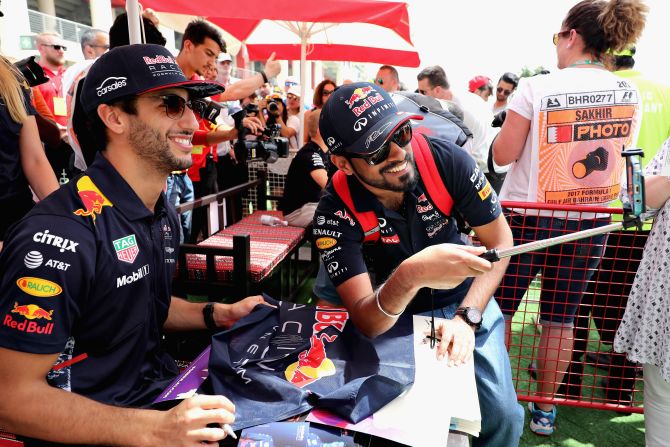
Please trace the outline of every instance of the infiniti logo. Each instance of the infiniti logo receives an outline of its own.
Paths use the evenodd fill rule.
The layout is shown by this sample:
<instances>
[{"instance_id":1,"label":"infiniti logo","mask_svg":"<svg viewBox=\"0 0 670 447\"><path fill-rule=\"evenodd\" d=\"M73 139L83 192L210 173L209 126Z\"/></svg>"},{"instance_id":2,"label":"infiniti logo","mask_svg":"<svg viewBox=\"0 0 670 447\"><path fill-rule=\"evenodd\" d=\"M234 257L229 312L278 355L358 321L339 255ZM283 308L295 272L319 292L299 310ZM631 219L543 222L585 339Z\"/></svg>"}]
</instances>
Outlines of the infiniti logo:
<instances>
[{"instance_id":1,"label":"infiniti logo","mask_svg":"<svg viewBox=\"0 0 670 447\"><path fill-rule=\"evenodd\" d=\"M353 129L358 132L359 131L360 131L366 126L368 121L367 118L364 117L359 119L354 123Z\"/></svg>"},{"instance_id":2,"label":"infiniti logo","mask_svg":"<svg viewBox=\"0 0 670 447\"><path fill-rule=\"evenodd\" d=\"M329 264L327 268L328 272L331 273L335 272L338 268L339 266L338 262L333 262Z\"/></svg>"}]
</instances>

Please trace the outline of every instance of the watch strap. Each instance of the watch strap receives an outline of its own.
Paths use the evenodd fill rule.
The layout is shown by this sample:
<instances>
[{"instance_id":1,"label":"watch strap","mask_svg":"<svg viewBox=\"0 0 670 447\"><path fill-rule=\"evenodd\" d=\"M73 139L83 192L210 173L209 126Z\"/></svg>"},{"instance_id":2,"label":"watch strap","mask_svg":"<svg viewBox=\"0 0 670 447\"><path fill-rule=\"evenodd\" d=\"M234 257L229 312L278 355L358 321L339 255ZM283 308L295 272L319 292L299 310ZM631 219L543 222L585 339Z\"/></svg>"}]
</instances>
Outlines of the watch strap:
<instances>
[{"instance_id":1,"label":"watch strap","mask_svg":"<svg viewBox=\"0 0 670 447\"><path fill-rule=\"evenodd\" d=\"M210 331L214 331L218 329L218 328L214 320L213 314L214 310L214 303L209 302L203 307L202 311L205 325Z\"/></svg>"}]
</instances>

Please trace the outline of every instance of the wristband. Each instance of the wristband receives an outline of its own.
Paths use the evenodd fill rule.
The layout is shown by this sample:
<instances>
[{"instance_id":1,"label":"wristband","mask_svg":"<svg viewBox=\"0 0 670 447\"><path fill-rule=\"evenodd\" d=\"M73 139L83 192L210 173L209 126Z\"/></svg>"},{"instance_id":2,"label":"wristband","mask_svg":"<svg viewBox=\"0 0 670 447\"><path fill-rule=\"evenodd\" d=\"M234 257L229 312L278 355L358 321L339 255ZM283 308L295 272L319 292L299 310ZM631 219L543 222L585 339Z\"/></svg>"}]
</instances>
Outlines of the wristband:
<instances>
[{"instance_id":1,"label":"wristband","mask_svg":"<svg viewBox=\"0 0 670 447\"><path fill-rule=\"evenodd\" d=\"M210 331L214 331L219 330L215 322L213 317L214 307L214 303L210 302L203 307L202 311L205 325Z\"/></svg>"},{"instance_id":2,"label":"wristband","mask_svg":"<svg viewBox=\"0 0 670 447\"><path fill-rule=\"evenodd\" d=\"M263 79L264 83L268 83L268 78L264 70L260 70L259 72L261 75Z\"/></svg>"},{"instance_id":3,"label":"wristband","mask_svg":"<svg viewBox=\"0 0 670 447\"><path fill-rule=\"evenodd\" d=\"M379 287L375 293L375 298L377 306L381 313L382 313L386 316L393 319L397 319L401 316L405 309L401 310L400 312L396 314L390 313L383 309L380 303L379 298L381 291L383 287L383 283L382 286Z\"/></svg>"}]
</instances>

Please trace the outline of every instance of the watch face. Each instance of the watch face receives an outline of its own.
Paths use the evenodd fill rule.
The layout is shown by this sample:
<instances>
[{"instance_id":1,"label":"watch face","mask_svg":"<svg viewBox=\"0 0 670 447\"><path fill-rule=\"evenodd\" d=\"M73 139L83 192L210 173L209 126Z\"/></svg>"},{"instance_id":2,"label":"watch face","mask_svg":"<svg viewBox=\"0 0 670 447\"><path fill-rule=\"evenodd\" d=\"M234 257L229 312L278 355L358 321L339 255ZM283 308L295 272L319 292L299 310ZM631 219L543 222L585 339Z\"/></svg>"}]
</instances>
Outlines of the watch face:
<instances>
[{"instance_id":1,"label":"watch face","mask_svg":"<svg viewBox=\"0 0 670 447\"><path fill-rule=\"evenodd\" d=\"M466 317L471 323L476 324L480 324L482 319L482 316L479 310L475 308L468 308L466 311Z\"/></svg>"}]
</instances>

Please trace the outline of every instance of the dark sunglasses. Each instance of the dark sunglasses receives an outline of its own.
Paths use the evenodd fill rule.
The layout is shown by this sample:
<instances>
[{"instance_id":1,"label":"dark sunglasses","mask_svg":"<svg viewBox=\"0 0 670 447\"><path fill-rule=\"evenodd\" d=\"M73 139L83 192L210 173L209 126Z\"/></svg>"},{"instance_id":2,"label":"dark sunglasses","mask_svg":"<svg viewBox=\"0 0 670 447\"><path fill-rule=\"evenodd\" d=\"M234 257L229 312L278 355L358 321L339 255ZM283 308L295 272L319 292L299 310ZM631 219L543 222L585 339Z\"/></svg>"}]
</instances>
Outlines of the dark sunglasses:
<instances>
[{"instance_id":1,"label":"dark sunglasses","mask_svg":"<svg viewBox=\"0 0 670 447\"><path fill-rule=\"evenodd\" d=\"M43 46L47 46L52 48L58 51L63 50L63 51L67 51L67 47L63 45L57 45L47 44L43 44Z\"/></svg>"},{"instance_id":2,"label":"dark sunglasses","mask_svg":"<svg viewBox=\"0 0 670 447\"><path fill-rule=\"evenodd\" d=\"M570 34L570 30L566 30L568 31L563 31L553 34L553 38L552 40L554 45L557 46L558 42L560 37L562 37L566 36Z\"/></svg>"},{"instance_id":3,"label":"dark sunglasses","mask_svg":"<svg viewBox=\"0 0 670 447\"><path fill-rule=\"evenodd\" d=\"M379 78L377 80L376 78L374 82L379 85L383 85L383 79Z\"/></svg>"},{"instance_id":4,"label":"dark sunglasses","mask_svg":"<svg viewBox=\"0 0 670 447\"><path fill-rule=\"evenodd\" d=\"M513 91L506 89L501 88L503 87L497 87L497 93L502 93L506 96L509 96L512 92Z\"/></svg>"},{"instance_id":5,"label":"dark sunglasses","mask_svg":"<svg viewBox=\"0 0 670 447\"><path fill-rule=\"evenodd\" d=\"M334 91L335 90L323 90L322 93L323 96L327 96L331 95Z\"/></svg>"},{"instance_id":6,"label":"dark sunglasses","mask_svg":"<svg viewBox=\"0 0 670 447\"><path fill-rule=\"evenodd\" d=\"M295 95L291 94L288 94L287 96L287 100L297 100L299 97Z\"/></svg>"},{"instance_id":7,"label":"dark sunglasses","mask_svg":"<svg viewBox=\"0 0 670 447\"><path fill-rule=\"evenodd\" d=\"M110 45L103 45L91 44L87 44L88 46L96 48L103 48L109 51Z\"/></svg>"},{"instance_id":8,"label":"dark sunglasses","mask_svg":"<svg viewBox=\"0 0 670 447\"><path fill-rule=\"evenodd\" d=\"M366 163L372 166L380 164L386 160L390 153L390 145L392 142L402 148L411 142L412 136L413 134L411 124L408 122L395 131L378 150L370 154L349 154L350 157L363 159Z\"/></svg>"},{"instance_id":9,"label":"dark sunglasses","mask_svg":"<svg viewBox=\"0 0 670 447\"><path fill-rule=\"evenodd\" d=\"M170 118L176 120L181 119L184 113L186 107L188 107L195 112L202 115L208 106L204 100L187 100L176 94L168 94L166 95L155 96L162 100L166 115Z\"/></svg>"}]
</instances>

